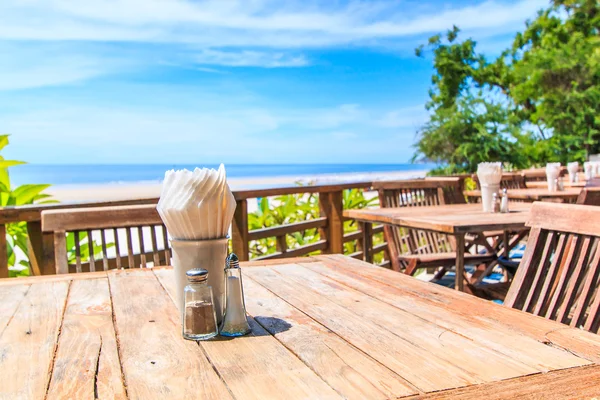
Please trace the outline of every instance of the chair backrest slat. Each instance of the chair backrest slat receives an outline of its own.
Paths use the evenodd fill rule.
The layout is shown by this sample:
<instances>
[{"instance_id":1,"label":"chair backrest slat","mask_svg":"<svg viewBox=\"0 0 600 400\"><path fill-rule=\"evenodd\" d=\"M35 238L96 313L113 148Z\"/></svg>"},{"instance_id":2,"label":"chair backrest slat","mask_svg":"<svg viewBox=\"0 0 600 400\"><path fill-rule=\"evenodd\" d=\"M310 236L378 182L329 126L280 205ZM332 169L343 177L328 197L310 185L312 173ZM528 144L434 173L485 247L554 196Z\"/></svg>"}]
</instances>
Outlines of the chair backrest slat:
<instances>
[{"instance_id":1,"label":"chair backrest slat","mask_svg":"<svg viewBox=\"0 0 600 400\"><path fill-rule=\"evenodd\" d=\"M600 323L600 208L591 206L535 202L527 225L531 227L530 236L521 263L505 300L505 305L577 327L581 327L597 333Z\"/></svg>"},{"instance_id":2,"label":"chair backrest slat","mask_svg":"<svg viewBox=\"0 0 600 400\"><path fill-rule=\"evenodd\" d=\"M170 264L170 253L167 233L154 204L137 206L126 206L68 209L46 211L42 212L42 231L54 233L54 239L57 273L95 271L100 269L146 267L151 263L156 266ZM74 241L71 248L67 248L67 233L73 233ZM74 260L74 265L69 265L67 256ZM160 244L158 238L158 228L162 232Z\"/></svg>"},{"instance_id":3,"label":"chair backrest slat","mask_svg":"<svg viewBox=\"0 0 600 400\"><path fill-rule=\"evenodd\" d=\"M106 243L106 230L102 230L101 233L101 241L103 260L103 268L105 272L109 269L108 264L107 246Z\"/></svg>"}]
</instances>

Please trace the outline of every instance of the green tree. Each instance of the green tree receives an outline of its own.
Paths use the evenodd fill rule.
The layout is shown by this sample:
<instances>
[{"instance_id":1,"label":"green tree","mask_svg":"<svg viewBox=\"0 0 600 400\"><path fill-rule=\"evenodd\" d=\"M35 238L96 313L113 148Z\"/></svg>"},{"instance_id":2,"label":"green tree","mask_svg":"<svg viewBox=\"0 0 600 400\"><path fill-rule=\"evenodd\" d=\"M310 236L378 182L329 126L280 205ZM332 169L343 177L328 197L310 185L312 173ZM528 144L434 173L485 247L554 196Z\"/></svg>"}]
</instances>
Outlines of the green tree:
<instances>
[{"instance_id":1,"label":"green tree","mask_svg":"<svg viewBox=\"0 0 600 400\"><path fill-rule=\"evenodd\" d=\"M524 31L516 35L513 45L494 60L490 61L482 54L476 53L476 43L471 39L458 41L459 29L455 27L444 36L438 35L430 38L428 45L417 48L417 55L424 56L426 48L432 51L434 71L429 101L426 106L430 113L430 120L419 130L415 158L435 161L442 165L442 172L473 172L480 161L506 161L519 168L551 161L584 161L590 154L600 152L600 120L598 116L600 95L600 41L599 37L600 17L600 6L596 0L555 0L547 9L540 11L536 19L527 23Z\"/></svg>"}]
</instances>

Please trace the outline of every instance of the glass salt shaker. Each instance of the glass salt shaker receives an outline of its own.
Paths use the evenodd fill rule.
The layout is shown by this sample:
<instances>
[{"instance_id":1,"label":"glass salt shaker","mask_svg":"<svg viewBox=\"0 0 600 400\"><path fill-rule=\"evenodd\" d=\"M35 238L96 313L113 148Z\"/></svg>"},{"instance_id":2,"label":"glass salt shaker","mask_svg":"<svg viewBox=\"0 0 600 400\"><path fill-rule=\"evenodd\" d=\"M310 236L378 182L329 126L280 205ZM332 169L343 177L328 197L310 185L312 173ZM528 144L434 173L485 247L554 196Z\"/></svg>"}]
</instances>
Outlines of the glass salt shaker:
<instances>
[{"instance_id":1,"label":"glass salt shaker","mask_svg":"<svg viewBox=\"0 0 600 400\"><path fill-rule=\"evenodd\" d=\"M564 191L564 181L563 177L559 177L561 178L558 178L557 189L559 191Z\"/></svg>"},{"instance_id":2,"label":"glass salt shaker","mask_svg":"<svg viewBox=\"0 0 600 400\"><path fill-rule=\"evenodd\" d=\"M218 334L217 322L214 307L214 303L212 287L207 284L208 271L200 268L187 270L186 275L188 280L188 284L184 289L183 332L183 338L190 340L205 340L214 337Z\"/></svg>"},{"instance_id":3,"label":"glass salt shaker","mask_svg":"<svg viewBox=\"0 0 600 400\"><path fill-rule=\"evenodd\" d=\"M497 193L493 193L492 202L492 212L494 213L498 213L501 211L501 207L500 200Z\"/></svg>"},{"instance_id":4,"label":"glass salt shaker","mask_svg":"<svg viewBox=\"0 0 600 400\"><path fill-rule=\"evenodd\" d=\"M241 270L238 257L233 252L227 257L225 270L226 288L226 303L225 312L220 330L220 335L233 337L238 336L242 336L250 332L251 329L247 321L243 291L242 278Z\"/></svg>"},{"instance_id":5,"label":"glass salt shaker","mask_svg":"<svg viewBox=\"0 0 600 400\"><path fill-rule=\"evenodd\" d=\"M509 207L507 190L505 187L502 191L502 196L501 201L500 212L503 213L508 213L509 211Z\"/></svg>"}]
</instances>

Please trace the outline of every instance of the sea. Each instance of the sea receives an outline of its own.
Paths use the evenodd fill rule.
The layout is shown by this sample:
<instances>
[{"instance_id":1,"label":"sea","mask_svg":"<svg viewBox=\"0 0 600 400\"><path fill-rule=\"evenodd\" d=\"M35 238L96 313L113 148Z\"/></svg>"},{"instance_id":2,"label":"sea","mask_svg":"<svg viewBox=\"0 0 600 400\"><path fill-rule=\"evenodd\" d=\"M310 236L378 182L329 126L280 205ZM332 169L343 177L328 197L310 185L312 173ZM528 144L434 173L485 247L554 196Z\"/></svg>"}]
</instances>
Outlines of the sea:
<instances>
[{"instance_id":1,"label":"sea","mask_svg":"<svg viewBox=\"0 0 600 400\"><path fill-rule=\"evenodd\" d=\"M218 168L218 165L151 164L137 165L96 165L92 164L78 165L53 165L27 164L9 168L12 186L24 184L39 183L58 185L107 184L142 183L157 183L163 180L165 172L170 169L193 169L197 167ZM405 172L430 170L436 165L420 163L418 164L226 164L226 170L228 178L256 178L298 176L309 176L347 174L384 174L394 172Z\"/></svg>"}]
</instances>

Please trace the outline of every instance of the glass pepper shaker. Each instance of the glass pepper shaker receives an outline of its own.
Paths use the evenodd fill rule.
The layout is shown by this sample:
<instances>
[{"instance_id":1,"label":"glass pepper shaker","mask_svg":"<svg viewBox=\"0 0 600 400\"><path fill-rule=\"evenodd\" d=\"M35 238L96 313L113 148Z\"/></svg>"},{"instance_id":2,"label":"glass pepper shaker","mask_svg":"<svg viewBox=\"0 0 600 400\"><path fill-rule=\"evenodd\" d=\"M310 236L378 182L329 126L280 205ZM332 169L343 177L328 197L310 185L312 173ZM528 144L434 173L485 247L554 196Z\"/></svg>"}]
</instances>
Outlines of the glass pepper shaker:
<instances>
[{"instance_id":1,"label":"glass pepper shaker","mask_svg":"<svg viewBox=\"0 0 600 400\"><path fill-rule=\"evenodd\" d=\"M492 212L494 213L498 213L501 211L501 207L500 200L497 193L493 193L492 202Z\"/></svg>"},{"instance_id":2,"label":"glass pepper shaker","mask_svg":"<svg viewBox=\"0 0 600 400\"><path fill-rule=\"evenodd\" d=\"M251 329L247 321L243 292L242 275L238 257L233 252L227 257L225 270L226 288L226 307L223 322L220 328L220 335L225 336L242 336L250 332Z\"/></svg>"},{"instance_id":3,"label":"glass pepper shaker","mask_svg":"<svg viewBox=\"0 0 600 400\"><path fill-rule=\"evenodd\" d=\"M190 340L205 340L214 337L218 334L212 287L207 284L208 271L200 268L187 270L186 274L188 281L188 285L184 288L183 333L184 338Z\"/></svg>"}]
</instances>

